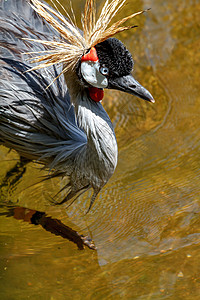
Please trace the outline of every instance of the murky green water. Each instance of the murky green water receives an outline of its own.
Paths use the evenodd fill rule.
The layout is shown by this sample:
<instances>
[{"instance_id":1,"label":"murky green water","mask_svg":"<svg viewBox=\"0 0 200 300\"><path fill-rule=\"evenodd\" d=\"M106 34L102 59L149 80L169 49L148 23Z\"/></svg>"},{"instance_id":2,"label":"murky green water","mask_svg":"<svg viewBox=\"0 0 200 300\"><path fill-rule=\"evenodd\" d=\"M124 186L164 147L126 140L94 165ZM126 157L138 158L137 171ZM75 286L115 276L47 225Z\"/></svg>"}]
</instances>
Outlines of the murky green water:
<instances>
[{"instance_id":1,"label":"murky green water","mask_svg":"<svg viewBox=\"0 0 200 300\"><path fill-rule=\"evenodd\" d=\"M64 206L51 206L49 202L61 185L58 180L37 184L42 173L37 165L29 165L20 182L8 190L8 186L2 188L0 214L0 299L49 299L53 300L74 299L174 299L200 299L200 172L199 148L200 144L200 89L199 85L200 67L200 28L199 24L200 2L195 0L173 1L146 0L138 1L131 0L125 9L125 13L151 7L151 11L144 16L138 17L135 23L140 25L138 29L117 36L128 46L135 59L135 76L153 95L156 100L154 105L145 102L128 95L111 91L106 92L104 104L115 125L119 148L119 160L116 172L103 190L90 213L85 215L89 202L86 194L66 211ZM54 235L43 228L23 221L17 209L11 213L8 204L40 211L81 233L92 237L98 250L78 250L77 245L59 236ZM1 146L0 151L0 178L2 183L5 175L16 163L17 154ZM73 1L76 14L80 13L80 1Z\"/></svg>"}]
</instances>

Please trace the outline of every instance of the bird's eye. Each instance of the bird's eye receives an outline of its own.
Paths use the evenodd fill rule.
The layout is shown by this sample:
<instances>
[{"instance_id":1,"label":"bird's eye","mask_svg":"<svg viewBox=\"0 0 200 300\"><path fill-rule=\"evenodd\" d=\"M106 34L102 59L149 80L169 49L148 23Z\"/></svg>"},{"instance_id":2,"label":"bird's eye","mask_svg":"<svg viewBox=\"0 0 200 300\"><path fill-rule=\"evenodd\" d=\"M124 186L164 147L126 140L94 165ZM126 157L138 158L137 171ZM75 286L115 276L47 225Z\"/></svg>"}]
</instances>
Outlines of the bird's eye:
<instances>
[{"instance_id":1,"label":"bird's eye","mask_svg":"<svg viewBox=\"0 0 200 300\"><path fill-rule=\"evenodd\" d=\"M109 75L109 69L107 67L103 66L101 66L99 70L101 74L105 76Z\"/></svg>"}]
</instances>

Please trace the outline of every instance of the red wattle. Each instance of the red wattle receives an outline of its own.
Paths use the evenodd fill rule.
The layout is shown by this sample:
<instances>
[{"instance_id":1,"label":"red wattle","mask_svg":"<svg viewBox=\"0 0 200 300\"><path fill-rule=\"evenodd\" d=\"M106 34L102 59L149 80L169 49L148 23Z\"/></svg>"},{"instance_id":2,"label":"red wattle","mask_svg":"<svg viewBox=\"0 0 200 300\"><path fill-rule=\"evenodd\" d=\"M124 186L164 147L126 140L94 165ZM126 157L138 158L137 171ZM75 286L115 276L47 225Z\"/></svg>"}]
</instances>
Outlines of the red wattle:
<instances>
[{"instance_id":1,"label":"red wattle","mask_svg":"<svg viewBox=\"0 0 200 300\"><path fill-rule=\"evenodd\" d=\"M95 87L91 87L90 89L89 87L89 95L92 100L96 102L98 102L102 100L104 96L104 92L103 89L100 89Z\"/></svg>"},{"instance_id":2,"label":"red wattle","mask_svg":"<svg viewBox=\"0 0 200 300\"><path fill-rule=\"evenodd\" d=\"M88 53L83 56L82 55L81 62L86 61L94 61L92 62L98 61L98 58L96 50L94 47L92 47L89 52L90 53Z\"/></svg>"}]
</instances>

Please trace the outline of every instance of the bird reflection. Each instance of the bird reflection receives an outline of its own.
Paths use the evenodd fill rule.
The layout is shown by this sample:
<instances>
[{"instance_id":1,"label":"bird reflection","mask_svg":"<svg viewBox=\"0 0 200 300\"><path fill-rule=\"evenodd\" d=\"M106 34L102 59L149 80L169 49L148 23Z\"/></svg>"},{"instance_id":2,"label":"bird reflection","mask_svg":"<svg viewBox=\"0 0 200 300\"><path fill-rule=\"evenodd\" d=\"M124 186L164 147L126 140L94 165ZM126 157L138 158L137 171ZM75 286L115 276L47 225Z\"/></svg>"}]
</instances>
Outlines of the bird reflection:
<instances>
[{"instance_id":1,"label":"bird reflection","mask_svg":"<svg viewBox=\"0 0 200 300\"><path fill-rule=\"evenodd\" d=\"M24 207L13 206L9 207L5 207L7 208L7 212L0 213L0 216L13 217L18 220L22 220L31 224L38 225L42 226L45 230L50 232L55 235L60 236L65 239L67 239L77 245L77 246L79 250L83 250L85 245L86 246L91 249L96 250L96 248L93 242L89 237L81 235L77 232L71 228L62 223L60 220L52 218L49 216L44 212L42 212L26 208ZM2 205L0 206L6 208L4 207L6 206Z\"/></svg>"}]
</instances>

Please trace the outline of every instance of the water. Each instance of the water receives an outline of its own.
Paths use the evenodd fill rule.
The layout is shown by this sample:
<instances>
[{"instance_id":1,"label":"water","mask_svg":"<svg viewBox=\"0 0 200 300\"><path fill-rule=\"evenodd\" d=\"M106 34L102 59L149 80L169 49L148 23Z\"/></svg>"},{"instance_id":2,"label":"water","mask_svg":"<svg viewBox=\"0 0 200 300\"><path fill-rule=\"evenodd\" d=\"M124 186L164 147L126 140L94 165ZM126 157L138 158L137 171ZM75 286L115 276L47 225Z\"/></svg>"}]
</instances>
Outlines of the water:
<instances>
[{"instance_id":1,"label":"water","mask_svg":"<svg viewBox=\"0 0 200 300\"><path fill-rule=\"evenodd\" d=\"M107 91L103 102L115 126L119 149L119 162L115 173L101 193L90 213L85 215L89 203L88 194L82 197L66 211L63 206L51 206L49 201L60 187L59 180L37 184L42 173L37 165L29 165L20 182L10 189L6 187L2 188L0 226L1 230L0 245L0 293L1 299L127 299L174 299L199 299L200 291L200 256L199 252L200 236L200 165L199 156L200 134L200 94L199 81L200 59L200 29L199 24L200 2L191 0L162 2L157 0L132 1L124 9L124 16L129 13L130 9L137 10L151 7L151 11L134 21L140 28L118 35L132 53L135 61L134 75L154 96L156 103L151 104L116 91ZM15 208L14 212L9 209L10 204L30 209L26 213L34 214L34 210L44 212L54 220L59 220L64 224L81 234L88 235L94 240L97 250L79 250L76 244L30 223L28 216L24 222L19 214L19 208ZM0 150L1 182L5 174L15 165L18 155L1 146ZM77 15L80 9L80 1L75 1L73 5Z\"/></svg>"}]
</instances>

